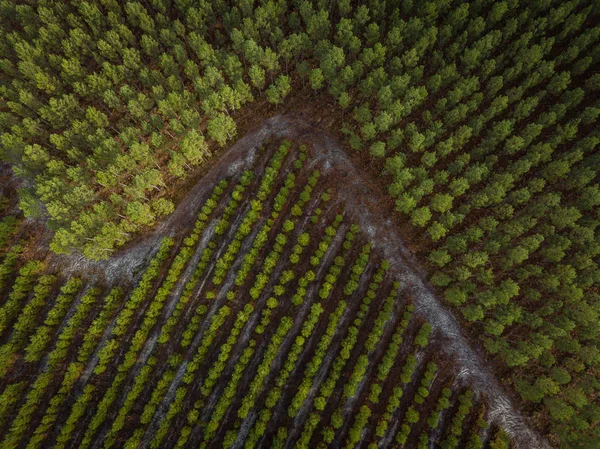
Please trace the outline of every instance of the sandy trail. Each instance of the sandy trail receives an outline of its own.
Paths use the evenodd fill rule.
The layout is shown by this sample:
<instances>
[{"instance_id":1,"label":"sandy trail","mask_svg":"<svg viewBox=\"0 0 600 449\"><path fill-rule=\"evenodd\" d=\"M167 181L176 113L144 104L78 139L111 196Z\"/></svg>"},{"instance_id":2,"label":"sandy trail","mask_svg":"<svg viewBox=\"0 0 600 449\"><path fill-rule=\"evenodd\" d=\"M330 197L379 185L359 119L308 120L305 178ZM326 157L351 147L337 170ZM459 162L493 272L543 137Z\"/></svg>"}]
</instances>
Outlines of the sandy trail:
<instances>
[{"instance_id":1,"label":"sandy trail","mask_svg":"<svg viewBox=\"0 0 600 449\"><path fill-rule=\"evenodd\" d=\"M284 116L277 116L265 121L259 130L239 140L236 145L257 145L257 139L269 136L295 138L311 142L314 160L313 164L321 168L325 176L333 174L345 176L343 188L337 190L338 200L344 203L347 217L357 223L373 240L375 247L380 249L391 265L390 273L394 273L403 285L406 285L415 305L415 311L425 317L446 340L445 350L461 368L462 381L487 397L488 417L490 422L501 426L512 436L517 447L529 449L534 448L549 448L548 443L532 428L527 419L517 410L481 355L473 348L462 331L458 322L451 312L443 306L426 282L426 274L406 245L391 221L378 216L369 209L368 202L377 203L370 196L373 192L367 187L358 168L354 165L339 144L324 131L308 123L302 116L289 114Z\"/></svg>"},{"instance_id":2,"label":"sandy trail","mask_svg":"<svg viewBox=\"0 0 600 449\"><path fill-rule=\"evenodd\" d=\"M415 257L406 246L391 221L382 219L371 212L365 203L365 186L361 181L360 173L337 143L324 134L315 135L308 127L307 133L312 137L313 149L318 157L331 166L327 171L339 171L347 173L348 182L344 182L344 188L338 190L339 199L345 203L347 212L352 219L373 238L375 246L381 249L391 266L390 273L395 273L402 285L406 285L414 303L416 312L422 314L443 337L446 343L444 349L460 366L464 383L469 385L476 391L485 395L487 399L489 422L501 425L511 436L518 448L546 448L550 447L519 412L514 406L501 385L488 367L488 364L471 345L463 333L458 322L451 312L443 306L427 283L424 271L418 264Z\"/></svg>"},{"instance_id":3,"label":"sandy trail","mask_svg":"<svg viewBox=\"0 0 600 449\"><path fill-rule=\"evenodd\" d=\"M343 203L347 218L360 225L391 265L390 271L407 289L413 300L416 312L428 320L445 341L444 349L459 367L461 382L470 385L477 393L485 395L488 407L488 418L491 424L499 424L510 434L517 448L546 448L550 447L515 407L479 352L475 350L462 331L458 322L451 312L443 306L427 283L426 274L404 242L392 222L376 212L377 194L369 189L360 171L352 162L338 143L323 130L309 123L302 115L287 114L265 120L259 128L240 139L222 156L217 164L193 187L170 217L158 226L152 234L132 245L107 261L91 262L78 255L58 257L62 272L89 271L103 273L109 283L132 278L152 255L162 237L173 234L193 222L198 209L216 182L223 177L235 174L250 167L256 157L256 150L267 137L290 138L310 142L312 155L310 164L322 171L324 181L334 177L342 179L343 186L337 190L337 200Z\"/></svg>"}]
</instances>

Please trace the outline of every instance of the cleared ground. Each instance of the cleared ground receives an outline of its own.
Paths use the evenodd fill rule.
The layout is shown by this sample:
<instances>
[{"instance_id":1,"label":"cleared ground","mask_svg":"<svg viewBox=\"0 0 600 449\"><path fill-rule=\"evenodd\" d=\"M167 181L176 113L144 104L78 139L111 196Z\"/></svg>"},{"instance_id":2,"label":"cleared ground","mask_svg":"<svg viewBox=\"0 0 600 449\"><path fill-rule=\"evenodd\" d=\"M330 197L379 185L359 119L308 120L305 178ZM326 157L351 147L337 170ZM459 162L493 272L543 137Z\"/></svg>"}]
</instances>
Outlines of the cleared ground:
<instances>
[{"instance_id":1,"label":"cleared ground","mask_svg":"<svg viewBox=\"0 0 600 449\"><path fill-rule=\"evenodd\" d=\"M297 115L272 118L235 144L180 204L176 212L151 235L140 241L109 262L92 263L76 257L59 258L60 276L32 281L31 293L11 305L2 336L1 356L9 362L1 372L0 387L6 401L0 411L1 447L154 447L419 447L483 447L506 430L519 447L544 447L514 409L479 355L462 335L454 318L442 307L423 281L423 274L391 224L378 211L378 188L367 184L334 141ZM13 324L35 312L37 323L19 327Z\"/></svg>"}]
</instances>

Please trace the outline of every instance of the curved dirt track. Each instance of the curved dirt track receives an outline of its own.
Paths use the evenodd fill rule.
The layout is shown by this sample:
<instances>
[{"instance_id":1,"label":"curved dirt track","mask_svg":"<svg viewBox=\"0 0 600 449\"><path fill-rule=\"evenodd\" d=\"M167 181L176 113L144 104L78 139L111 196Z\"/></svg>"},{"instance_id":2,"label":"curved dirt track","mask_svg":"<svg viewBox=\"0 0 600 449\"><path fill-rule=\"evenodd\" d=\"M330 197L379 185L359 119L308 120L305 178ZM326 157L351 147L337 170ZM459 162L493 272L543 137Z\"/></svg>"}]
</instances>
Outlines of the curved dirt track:
<instances>
[{"instance_id":1,"label":"curved dirt track","mask_svg":"<svg viewBox=\"0 0 600 449\"><path fill-rule=\"evenodd\" d=\"M285 114L265 120L260 127L241 138L225 152L208 172L188 193L171 216L159 225L152 234L105 262L91 262L79 256L59 257L63 273L82 270L100 272L111 281L131 279L142 265L151 257L162 237L172 235L183 228L193 225L198 209L211 188L219 179L250 167L256 156L256 149L269 137L297 139L311 144L309 162L323 172L325 180L341 184L334 196L335 200L344 203L346 216L353 222L357 223L373 240L374 247L379 249L390 263L392 271L411 295L416 310L432 324L438 338L442 340L444 350L459 366L459 379L465 385L469 385L476 393L484 395L488 410L488 422L502 426L511 436L517 448L528 449L545 449L550 447L515 407L481 355L473 347L463 333L458 322L451 312L443 306L427 283L425 273L410 250L407 248L392 221L377 213L377 205L380 197L369 188L360 171L352 162L338 143L324 130L309 122L300 114Z\"/></svg>"},{"instance_id":2,"label":"curved dirt track","mask_svg":"<svg viewBox=\"0 0 600 449\"><path fill-rule=\"evenodd\" d=\"M306 122L302 117L292 116L278 116L266 121L262 129L267 128L274 134L281 137L289 137L311 142L314 159L314 163L325 169L325 173L341 177L344 181L335 194L345 205L346 214L373 238L374 246L382 251L400 281L408 288L417 312L421 313L431 324L444 341L444 349L456 362L460 367L460 375L464 384L471 386L475 392L485 395L488 408L488 418L490 422L500 425L510 434L519 449L550 448L548 443L535 431L524 416L516 409L484 359L471 345L462 331L458 322L451 312L443 306L427 283L425 273L418 263L414 255L406 246L391 220L387 220L372 211L377 208L378 202L364 181L360 173L337 142L324 131Z\"/></svg>"}]
</instances>

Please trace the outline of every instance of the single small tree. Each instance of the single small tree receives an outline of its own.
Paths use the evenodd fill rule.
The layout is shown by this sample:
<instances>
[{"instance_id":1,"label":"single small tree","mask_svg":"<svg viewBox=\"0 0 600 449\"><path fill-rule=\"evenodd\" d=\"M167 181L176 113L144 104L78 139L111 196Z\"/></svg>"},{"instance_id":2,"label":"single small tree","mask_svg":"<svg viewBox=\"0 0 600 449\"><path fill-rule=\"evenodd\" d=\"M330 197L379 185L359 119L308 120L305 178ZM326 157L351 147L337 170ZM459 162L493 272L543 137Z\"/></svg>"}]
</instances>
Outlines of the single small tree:
<instances>
[{"instance_id":1,"label":"single small tree","mask_svg":"<svg viewBox=\"0 0 600 449\"><path fill-rule=\"evenodd\" d=\"M413 225L418 227L422 227L426 226L430 219L432 215L429 207L425 206L414 210L411 215L411 220Z\"/></svg>"},{"instance_id":2,"label":"single small tree","mask_svg":"<svg viewBox=\"0 0 600 449\"><path fill-rule=\"evenodd\" d=\"M385 157L386 152L385 149L385 143L381 141L378 141L371 144L370 149L370 153L373 157L378 158L379 158Z\"/></svg>"},{"instance_id":3,"label":"single small tree","mask_svg":"<svg viewBox=\"0 0 600 449\"><path fill-rule=\"evenodd\" d=\"M207 126L207 130L209 137L215 140L222 148L228 140L234 137L236 133L236 125L234 119L224 113L220 113L208 121Z\"/></svg>"},{"instance_id":4,"label":"single small tree","mask_svg":"<svg viewBox=\"0 0 600 449\"><path fill-rule=\"evenodd\" d=\"M312 70L311 71L309 77L310 84L312 89L315 91L315 95L316 95L316 91L322 88L324 83L324 78L322 70L320 68L316 68Z\"/></svg>"},{"instance_id":5,"label":"single small tree","mask_svg":"<svg viewBox=\"0 0 600 449\"><path fill-rule=\"evenodd\" d=\"M265 85L265 71L260 66L256 65L252 65L249 70L249 75L252 86L258 89L261 94L263 89Z\"/></svg>"}]
</instances>

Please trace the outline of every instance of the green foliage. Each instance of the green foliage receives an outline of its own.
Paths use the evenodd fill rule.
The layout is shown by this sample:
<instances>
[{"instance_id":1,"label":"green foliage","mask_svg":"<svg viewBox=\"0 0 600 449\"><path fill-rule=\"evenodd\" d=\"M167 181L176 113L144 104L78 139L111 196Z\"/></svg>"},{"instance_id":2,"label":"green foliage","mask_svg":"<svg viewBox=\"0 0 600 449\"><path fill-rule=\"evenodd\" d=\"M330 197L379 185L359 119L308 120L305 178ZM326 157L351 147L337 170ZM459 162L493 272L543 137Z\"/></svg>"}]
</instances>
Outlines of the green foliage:
<instances>
[{"instance_id":1,"label":"green foliage","mask_svg":"<svg viewBox=\"0 0 600 449\"><path fill-rule=\"evenodd\" d=\"M316 69L311 70L309 77L310 84L312 88L312 89L317 90L321 89L323 86L324 78L322 70L320 68L316 68Z\"/></svg>"},{"instance_id":2,"label":"green foliage","mask_svg":"<svg viewBox=\"0 0 600 449\"><path fill-rule=\"evenodd\" d=\"M430 219L431 219L432 215L428 207L425 206L420 208L413 211L412 216L412 221L413 225L420 227L426 226Z\"/></svg>"},{"instance_id":3,"label":"green foliage","mask_svg":"<svg viewBox=\"0 0 600 449\"><path fill-rule=\"evenodd\" d=\"M424 323L426 324L423 324L415 337L415 345L422 347L426 346L429 342L429 337L432 331L432 326L428 323Z\"/></svg>"},{"instance_id":4,"label":"green foliage","mask_svg":"<svg viewBox=\"0 0 600 449\"><path fill-rule=\"evenodd\" d=\"M589 447L598 439L597 408L592 402L598 372L597 229L597 95L600 85L597 69L598 11L590 3L522 2L480 2L456 5L448 2L354 3L349 1L284 3L244 2L233 7L226 2L102 2L2 3L0 25L0 155L25 182L19 189L19 204L26 218L41 218L54 233L50 248L61 255L77 251L91 259L106 259L141 231L173 211L172 193L195 167L206 164L216 146L225 146L237 135L236 112L259 96L276 105L284 103L302 83L322 92L324 104L339 104L342 127L351 149L367 149L374 158L371 169L382 172L401 219L420 239L415 251L426 254L435 268L429 277L471 335L480 338L508 383L513 385L558 447ZM214 230L229 245L217 260L209 288L203 291L182 337L183 348L189 347L211 300L224 297L233 302L238 292L219 292L245 239L253 230L259 234L235 279L239 288L250 275L256 285L249 298L258 303L283 247L267 255L265 269L253 273L253 262L261 260L264 236L272 231L294 183L279 190L269 225L252 229L266 212L279 168L273 167L233 240L226 233L252 175L243 175ZM2 356L10 367L28 343L26 364L39 360L65 316L65 301L42 301L55 297L34 286L44 270L32 265L19 266L19 246L8 252L0 267L0 289L7 292L0 308L0 331L4 344ZM115 317L114 326L99 351L96 375L102 375L137 321L136 312L148 308L150 316L158 314L194 250L187 244L163 287L153 285L160 273L143 275ZM319 277L319 297L335 300L340 267L317 272L332 242L325 239L308 261L316 270L298 274L292 306L305 302L309 275ZM293 204L283 232L293 235L291 225L306 213L318 176L310 176L302 200ZM183 315L197 282L183 283L185 297L159 338L165 345ZM15 236L15 219L5 216L0 224L0 240L6 244ZM199 253L202 269L189 271L197 278L211 264L214 246ZM298 444L307 446L320 417L312 414ZM131 345L139 350L155 320L149 319ZM350 271L346 296L358 291L361 274ZM303 266L302 254L294 246L288 259L296 270ZM87 353L99 332L93 328L84 344ZM66 433L71 433L86 410L69 422ZM74 400L84 408L95 392ZM141 438L137 428L127 445L136 446ZM14 270L19 269L10 292L6 291ZM331 192L318 191L323 202L332 197ZM365 303L359 319L369 315L369 304ZM34 444L40 446L46 431L40 431ZM288 436L281 433L273 442L276 447ZM138 350L123 354L130 364ZM317 224L322 214L316 210L310 219ZM292 164L300 171L304 160ZM286 295L277 289L278 302Z\"/></svg>"},{"instance_id":5,"label":"green foliage","mask_svg":"<svg viewBox=\"0 0 600 449\"><path fill-rule=\"evenodd\" d=\"M392 336L391 340L381 361L377 368L377 377L379 381L384 382L392 368L398 356L398 352L403 341L403 335L407 327L412 315L412 306L409 306L403 314L402 319L395 332Z\"/></svg>"},{"instance_id":6,"label":"green foliage","mask_svg":"<svg viewBox=\"0 0 600 449\"><path fill-rule=\"evenodd\" d=\"M459 406L450 424L447 435L441 442L440 447L446 449L457 448L459 443L459 439L463 432L463 422L470 412L473 406L473 393L471 390L467 390L458 397Z\"/></svg>"},{"instance_id":7,"label":"green foliage","mask_svg":"<svg viewBox=\"0 0 600 449\"><path fill-rule=\"evenodd\" d=\"M370 416L371 416L371 411L369 407L364 404L360 409L356 416L353 424L349 431L347 441L345 447L353 447L360 441L361 435L363 429L366 425Z\"/></svg>"},{"instance_id":8,"label":"green foliage","mask_svg":"<svg viewBox=\"0 0 600 449\"><path fill-rule=\"evenodd\" d=\"M279 75L275 81L266 91L266 95L269 102L277 105L283 103L286 97L290 94L291 90L291 82L289 77L284 75Z\"/></svg>"},{"instance_id":9,"label":"green foliage","mask_svg":"<svg viewBox=\"0 0 600 449\"><path fill-rule=\"evenodd\" d=\"M8 328L20 309L22 304L28 296L29 292L33 289L34 283L44 267L41 261L30 261L19 270L19 273L13 284L12 289L7 299L0 307L0 335Z\"/></svg>"},{"instance_id":10,"label":"green foliage","mask_svg":"<svg viewBox=\"0 0 600 449\"><path fill-rule=\"evenodd\" d=\"M368 263L371 249L371 244L367 244L362 247L361 252L351 269L351 275L344 289L344 293L348 296L352 295L357 289L359 285L359 281ZM346 237L346 241L352 241L354 238L354 234L351 230Z\"/></svg>"},{"instance_id":11,"label":"green foliage","mask_svg":"<svg viewBox=\"0 0 600 449\"><path fill-rule=\"evenodd\" d=\"M209 120L207 124L207 130L209 137L215 140L220 146L224 146L227 141L233 138L236 134L236 125L234 120L229 116L223 113L220 113Z\"/></svg>"},{"instance_id":12,"label":"green foliage","mask_svg":"<svg viewBox=\"0 0 600 449\"><path fill-rule=\"evenodd\" d=\"M30 337L30 342L25 349L25 360L29 362L37 361L42 357L43 353L51 339L51 332L60 324L76 294L81 284L81 280L77 278L72 278L61 287L59 296L55 300L53 307L48 313L43 326L38 327L35 334Z\"/></svg>"}]
</instances>

